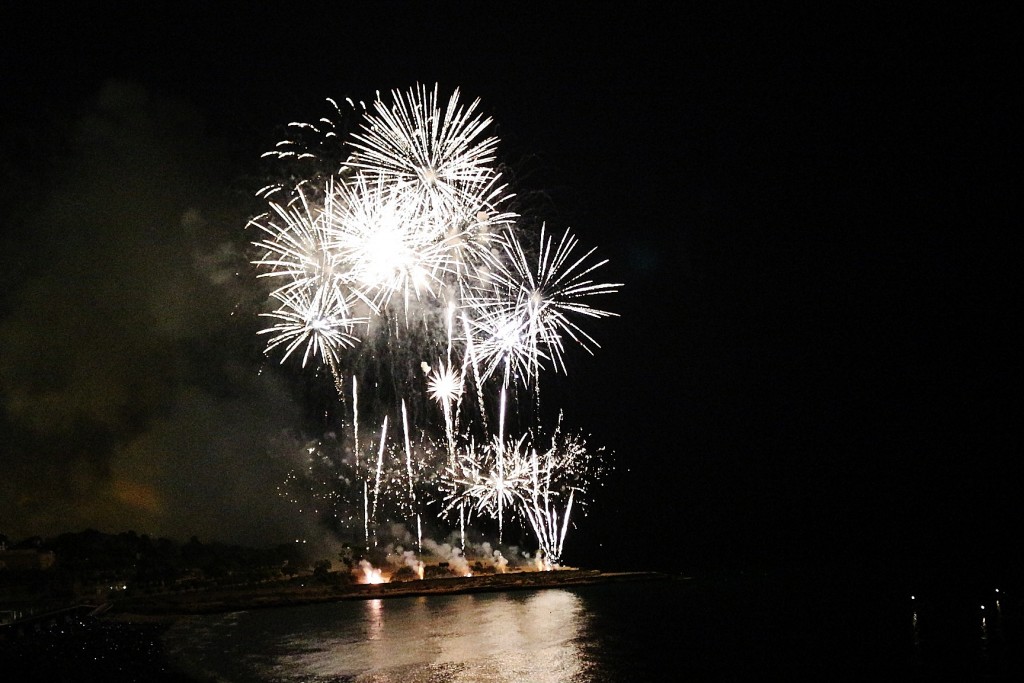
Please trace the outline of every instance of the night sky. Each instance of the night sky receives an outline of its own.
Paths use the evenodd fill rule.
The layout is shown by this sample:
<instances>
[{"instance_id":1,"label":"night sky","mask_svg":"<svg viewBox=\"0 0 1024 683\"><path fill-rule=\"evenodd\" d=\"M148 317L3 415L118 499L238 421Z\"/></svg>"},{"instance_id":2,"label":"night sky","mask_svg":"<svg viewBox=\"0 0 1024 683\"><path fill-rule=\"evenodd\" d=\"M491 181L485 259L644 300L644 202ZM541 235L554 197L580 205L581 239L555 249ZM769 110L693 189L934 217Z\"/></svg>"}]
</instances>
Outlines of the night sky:
<instances>
[{"instance_id":1,"label":"night sky","mask_svg":"<svg viewBox=\"0 0 1024 683\"><path fill-rule=\"evenodd\" d=\"M610 261L603 277L626 284L606 305L621 316L589 325L601 349L570 354L568 380L552 378L547 399L614 456L615 469L566 543L566 562L585 566L679 568L825 561L878 563L923 570L1021 567L1020 386L1017 268L1019 161L1012 154L1019 73L1012 68L1007 16L966 11L924 16L883 11L659 10L644 5L570 11L513 3L503 10L475 13L467 6L337 2L316 10L290 4L186 12L180 3L143 3L146 15L59 5L1 10L0 251L0 531L13 539L93 528L257 544L317 533L273 492L288 465L268 445L313 423L302 378L271 363L259 374L262 341L251 334L259 298L246 285L246 225L267 170L259 156L282 137L284 124L330 114L326 97L371 101L375 92L436 83L482 101L517 189L551 227L568 227Z\"/></svg>"}]
</instances>

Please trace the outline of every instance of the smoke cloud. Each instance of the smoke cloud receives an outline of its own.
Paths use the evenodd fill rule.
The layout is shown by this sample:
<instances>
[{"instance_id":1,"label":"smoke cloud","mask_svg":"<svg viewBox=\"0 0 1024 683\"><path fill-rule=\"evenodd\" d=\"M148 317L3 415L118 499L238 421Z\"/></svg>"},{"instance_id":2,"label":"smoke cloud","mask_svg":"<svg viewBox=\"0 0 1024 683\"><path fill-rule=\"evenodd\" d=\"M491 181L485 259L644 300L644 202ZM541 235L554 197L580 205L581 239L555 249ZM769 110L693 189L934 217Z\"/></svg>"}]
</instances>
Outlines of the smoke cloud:
<instances>
[{"instance_id":1,"label":"smoke cloud","mask_svg":"<svg viewBox=\"0 0 1024 683\"><path fill-rule=\"evenodd\" d=\"M4 209L4 247L11 259L0 303L0 421L4 473L0 478L0 531L13 538L93 528L113 532L133 529L141 533L260 545L291 540L310 528L275 493L290 463L266 450L273 435L295 426L302 413L274 366L265 367L253 333L256 321L242 226L249 217L241 199L229 195L230 173L214 142L205 138L202 120L188 107L128 83L107 83L66 130L46 133L68 137L50 164L46 188L33 188L24 201Z\"/></svg>"}]
</instances>

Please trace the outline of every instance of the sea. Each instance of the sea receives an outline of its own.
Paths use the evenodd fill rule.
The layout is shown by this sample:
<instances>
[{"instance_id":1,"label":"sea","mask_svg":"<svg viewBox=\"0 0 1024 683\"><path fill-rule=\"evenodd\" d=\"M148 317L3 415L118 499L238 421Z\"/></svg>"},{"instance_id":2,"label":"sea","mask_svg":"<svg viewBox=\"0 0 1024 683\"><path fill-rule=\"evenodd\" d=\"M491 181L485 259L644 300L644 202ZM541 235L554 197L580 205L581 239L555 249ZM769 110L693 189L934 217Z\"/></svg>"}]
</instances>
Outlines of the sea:
<instances>
[{"instance_id":1,"label":"sea","mask_svg":"<svg viewBox=\"0 0 1024 683\"><path fill-rule=\"evenodd\" d=\"M163 635L163 647L173 663L196 681L300 683L355 682L570 682L760 680L779 675L817 680L1024 680L1023 603L1016 588L982 582L931 582L895 581L882 577L800 571L740 573L703 578L669 575L660 579L545 589L344 601L190 617L180 620Z\"/></svg>"}]
</instances>

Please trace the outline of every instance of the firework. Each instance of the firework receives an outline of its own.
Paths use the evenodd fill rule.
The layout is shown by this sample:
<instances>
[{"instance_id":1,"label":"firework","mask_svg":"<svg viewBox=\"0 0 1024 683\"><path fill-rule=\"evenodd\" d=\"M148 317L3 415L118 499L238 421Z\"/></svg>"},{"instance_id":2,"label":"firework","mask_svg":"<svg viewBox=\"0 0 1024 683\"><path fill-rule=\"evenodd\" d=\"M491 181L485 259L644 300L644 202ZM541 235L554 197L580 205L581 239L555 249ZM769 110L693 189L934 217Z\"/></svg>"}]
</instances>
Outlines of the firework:
<instances>
[{"instance_id":1,"label":"firework","mask_svg":"<svg viewBox=\"0 0 1024 683\"><path fill-rule=\"evenodd\" d=\"M473 324L481 336L477 346L484 361L484 377L490 376L499 365L505 366L504 384L508 384L514 375L528 384L536 383L543 361L549 361L553 370L565 372L563 357L567 337L590 353L598 343L574 322L573 317L603 318L617 314L591 307L583 298L595 295L614 293L621 284L595 282L587 276L607 262L586 263L595 249L574 260L573 252L579 242L567 229L556 245L543 224L540 236L540 251L535 260L528 257L521 243L510 232L503 235L499 242L506 258L494 260L493 289L486 295L472 301L478 315Z\"/></svg>"},{"instance_id":2,"label":"firework","mask_svg":"<svg viewBox=\"0 0 1024 683\"><path fill-rule=\"evenodd\" d=\"M379 182L394 194L415 205L418 211L429 218L437 231L443 231L450 221L483 212L490 213L507 198L493 163L496 159L497 137L483 137L492 120L477 113L478 99L467 107L460 104L457 89L442 112L436 84L432 92L421 86L404 93L394 91L391 105L377 99L373 105L373 113L367 115L361 132L352 135L354 151L348 162L369 180Z\"/></svg>"},{"instance_id":3,"label":"firework","mask_svg":"<svg viewBox=\"0 0 1024 683\"><path fill-rule=\"evenodd\" d=\"M448 364L439 364L428 384L430 397L447 408L457 401L463 395L463 377L460 371Z\"/></svg>"},{"instance_id":4,"label":"firework","mask_svg":"<svg viewBox=\"0 0 1024 683\"><path fill-rule=\"evenodd\" d=\"M577 494L585 505L586 490L604 475L604 465L600 450L591 452L580 435L565 435L561 428L561 417L551 440L550 447L539 453L535 448L530 455L530 478L528 484L519 491L518 501L521 512L528 521L538 541L539 549L545 563L558 564L561 558L565 539Z\"/></svg>"},{"instance_id":5,"label":"firework","mask_svg":"<svg viewBox=\"0 0 1024 683\"><path fill-rule=\"evenodd\" d=\"M588 452L581 442L561 437L561 422L549 448L536 448L537 428L526 413L507 415L506 395L520 396L519 408L539 403L539 377L544 370L566 373L565 355L571 345L592 353L600 344L581 326L583 321L616 315L590 304L591 297L615 293L621 285L595 281L595 272L607 262L584 250L569 229L556 238L542 223L535 254L516 214L503 209L511 197L496 164L498 140L487 132L493 120L479 112L479 100L464 105L458 90L444 103L437 90L419 86L364 105L348 101L354 121L346 121L341 108L330 99L338 118L288 126L293 135L266 155L289 165L290 182L271 183L257 194L268 201L268 211L250 222L258 229L256 268L270 285L266 351L329 366L343 404L350 399L349 438L334 445L340 454L324 460L338 468L337 476L317 479L335 493L318 497L330 501L336 518L361 528L366 544L376 543L377 530L397 516L416 525L417 548L421 550L423 515L433 504L444 520L458 512L460 531L472 515L494 520L500 541L507 519L516 518L529 525L545 558L558 562L572 511L586 497ZM360 423L380 426L377 442L360 442ZM342 392L342 376L351 377L351 399ZM498 433L493 435L488 413L498 413ZM372 387L369 402L359 396L357 387ZM431 422L441 410L444 433ZM387 431L401 415L401 434Z\"/></svg>"},{"instance_id":6,"label":"firework","mask_svg":"<svg viewBox=\"0 0 1024 683\"><path fill-rule=\"evenodd\" d=\"M346 316L347 311L321 289L311 291L303 290L293 290L271 295L281 304L277 310L262 315L279 321L271 327L261 330L259 334L271 334L267 347L268 352L281 345L287 347L281 361L305 343L302 363L303 367L311 357L319 356L332 367L337 362L339 349L356 345L359 339L354 333L355 325L363 321Z\"/></svg>"}]
</instances>

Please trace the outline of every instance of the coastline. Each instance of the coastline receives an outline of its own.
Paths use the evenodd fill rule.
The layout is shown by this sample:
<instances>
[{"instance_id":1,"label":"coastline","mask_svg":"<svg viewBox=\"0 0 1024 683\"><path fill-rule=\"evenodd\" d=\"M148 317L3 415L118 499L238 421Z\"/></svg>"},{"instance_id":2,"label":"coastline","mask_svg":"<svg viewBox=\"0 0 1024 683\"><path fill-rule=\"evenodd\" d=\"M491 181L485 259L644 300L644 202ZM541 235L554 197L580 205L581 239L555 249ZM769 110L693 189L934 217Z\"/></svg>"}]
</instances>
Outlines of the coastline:
<instances>
[{"instance_id":1,"label":"coastline","mask_svg":"<svg viewBox=\"0 0 1024 683\"><path fill-rule=\"evenodd\" d=\"M607 572L567 568L548 571L520 571L464 577L431 578L376 584L347 583L348 576L334 575L323 581L310 576L283 582L123 598L104 604L69 628L64 623L12 639L0 639L0 660L19 670L32 671L36 680L102 680L112 683L146 680L152 683L207 683L212 680L206 673L195 670L166 651L162 637L173 624L189 616L350 600L365 600L464 593L528 590L623 582L681 580L690 578L657 572Z\"/></svg>"},{"instance_id":2,"label":"coastline","mask_svg":"<svg viewBox=\"0 0 1024 683\"><path fill-rule=\"evenodd\" d=\"M127 598L115 601L104 615L108 619L136 622L168 621L180 616L219 613L347 600L359 600L481 592L538 589L632 581L682 580L690 578L652 571L620 572L568 568L549 571L519 571L464 577L442 577L374 584L322 582L312 578L277 585L215 589L184 593Z\"/></svg>"}]
</instances>

